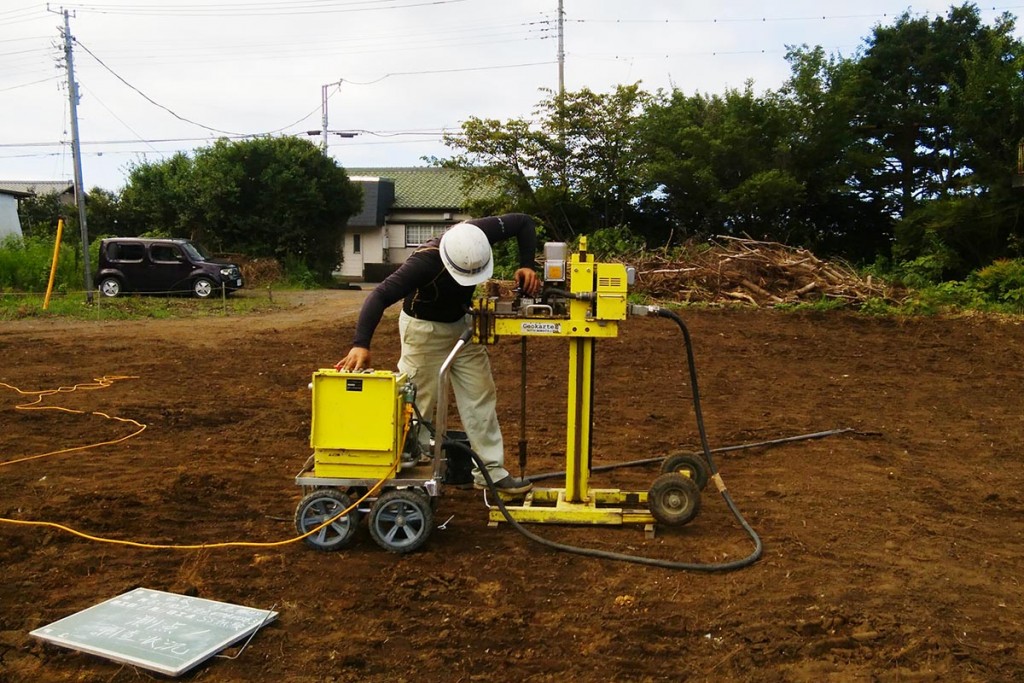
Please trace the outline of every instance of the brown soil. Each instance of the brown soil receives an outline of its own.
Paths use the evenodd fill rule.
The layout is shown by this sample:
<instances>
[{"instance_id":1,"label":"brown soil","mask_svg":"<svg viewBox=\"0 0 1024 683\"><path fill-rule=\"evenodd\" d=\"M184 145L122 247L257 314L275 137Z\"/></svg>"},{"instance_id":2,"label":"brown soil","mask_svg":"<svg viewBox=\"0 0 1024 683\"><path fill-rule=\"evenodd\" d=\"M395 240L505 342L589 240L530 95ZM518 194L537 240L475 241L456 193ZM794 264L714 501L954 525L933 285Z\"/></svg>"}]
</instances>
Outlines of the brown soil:
<instances>
[{"instance_id":1,"label":"brown soil","mask_svg":"<svg viewBox=\"0 0 1024 683\"><path fill-rule=\"evenodd\" d=\"M151 550L89 541L56 529L0 524L0 681L136 681L163 677L30 638L29 631L139 586L280 611L236 659L212 659L183 678L212 681L1024 681L1024 589L1021 584L1024 492L1024 324L982 317L897 320L854 315L709 309L685 312L695 345L710 446L718 448L839 428L856 430L822 439L720 453L715 460L738 508L764 541L764 556L750 567L727 573L680 571L573 555L540 546L505 525L489 529L480 493L446 488L425 548L407 556L385 552L361 529L353 548L322 554L300 543L262 548ZM0 381L30 391L73 385L105 376L134 376L103 388L48 396L43 403L87 412L16 411L27 398L0 386L0 462L120 437L136 427L90 414L95 411L147 424L145 432L125 442L0 466L0 517L56 522L97 536L162 544L285 540L295 535L291 517L301 494L293 479L309 455L310 375L344 355L362 292L309 293L274 312L224 319L112 322L17 321L0 326ZM699 446L679 330L666 320L643 318L624 321L619 338L598 344L594 466L694 450ZM689 526L661 528L651 541L639 527L530 526L530 530L563 543L677 561L711 563L743 559L754 547L712 485L707 487L701 513ZM527 474L564 470L565 347L543 339L530 344ZM491 350L512 469L518 431L519 345L506 339ZM594 474L593 485L645 491L658 472L656 464ZM376 337L375 365L393 367L398 347L394 313L389 311Z\"/></svg>"}]
</instances>

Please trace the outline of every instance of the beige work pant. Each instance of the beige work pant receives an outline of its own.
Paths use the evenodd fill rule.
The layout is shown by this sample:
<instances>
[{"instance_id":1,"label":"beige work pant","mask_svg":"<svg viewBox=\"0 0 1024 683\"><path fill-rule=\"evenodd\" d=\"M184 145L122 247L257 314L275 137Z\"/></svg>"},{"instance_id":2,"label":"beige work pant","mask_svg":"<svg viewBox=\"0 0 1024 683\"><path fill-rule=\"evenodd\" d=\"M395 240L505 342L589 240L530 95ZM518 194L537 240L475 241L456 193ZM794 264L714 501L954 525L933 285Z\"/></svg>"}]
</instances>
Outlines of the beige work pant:
<instances>
[{"instance_id":1,"label":"beige work pant","mask_svg":"<svg viewBox=\"0 0 1024 683\"><path fill-rule=\"evenodd\" d=\"M485 465L492 480L497 482L509 474L503 467L504 457L503 440L496 412L496 391L486 348L469 342L461 351L451 366L449 377L463 427L468 437L471 447ZM402 352L397 366L417 386L416 404L424 420L434 422L438 389L438 375L442 364L470 323L470 317L453 323L434 322L414 318L403 311L400 315L399 324ZM482 476L474 463L473 476L477 483L484 484ZM424 429L420 440L428 439Z\"/></svg>"}]
</instances>

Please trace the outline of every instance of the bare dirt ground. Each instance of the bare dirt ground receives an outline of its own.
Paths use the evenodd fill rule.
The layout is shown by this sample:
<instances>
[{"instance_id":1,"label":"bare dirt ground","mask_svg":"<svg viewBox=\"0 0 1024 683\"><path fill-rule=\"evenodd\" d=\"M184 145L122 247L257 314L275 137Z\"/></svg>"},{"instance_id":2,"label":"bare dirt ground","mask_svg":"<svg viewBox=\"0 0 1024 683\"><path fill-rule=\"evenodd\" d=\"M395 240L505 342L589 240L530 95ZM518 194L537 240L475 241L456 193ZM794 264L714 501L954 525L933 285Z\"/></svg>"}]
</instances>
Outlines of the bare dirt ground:
<instances>
[{"instance_id":1,"label":"bare dirt ground","mask_svg":"<svg viewBox=\"0 0 1024 683\"><path fill-rule=\"evenodd\" d=\"M56 529L0 524L0 681L138 681L163 676L30 638L29 631L139 586L280 611L236 659L212 659L184 676L184 680L241 681L1024 681L1024 589L1021 585L1024 487L1024 325L1018 320L973 317L896 320L853 315L709 309L683 312L693 335L711 447L718 448L839 428L856 430L839 436L719 454L717 464L741 512L764 541L764 556L750 567L729 573L683 572L578 556L538 546L507 525L489 529L480 492L446 489L437 511L438 524L422 551L402 556L383 551L362 528L353 548L324 554L299 543L259 548L152 550L89 541ZM123 375L109 387L47 396L43 404L83 410L85 414L14 409L33 398L0 386L0 463L0 517L57 522L96 536L160 544L285 540L295 535L291 517L301 494L293 479L310 453L310 375L333 364L347 349L361 292L337 291L302 295L276 312L216 319L92 323L35 321L0 322L0 381L30 392ZM679 330L664 319L631 319L622 324L620 338L598 343L594 466L694 450L699 446ZM637 527L532 526L530 530L563 543L686 562L722 562L746 557L754 548L713 487L707 488L700 516L687 526L660 529L652 541ZM563 470L566 356L563 343L530 342L528 474ZM518 435L519 344L507 339L491 349L510 464ZM594 474L592 485L645 491L659 470L653 465ZM399 350L393 310L374 340L376 366L393 368ZM92 413L138 420L147 430L121 443L13 463L27 456L123 437L137 427Z\"/></svg>"}]
</instances>

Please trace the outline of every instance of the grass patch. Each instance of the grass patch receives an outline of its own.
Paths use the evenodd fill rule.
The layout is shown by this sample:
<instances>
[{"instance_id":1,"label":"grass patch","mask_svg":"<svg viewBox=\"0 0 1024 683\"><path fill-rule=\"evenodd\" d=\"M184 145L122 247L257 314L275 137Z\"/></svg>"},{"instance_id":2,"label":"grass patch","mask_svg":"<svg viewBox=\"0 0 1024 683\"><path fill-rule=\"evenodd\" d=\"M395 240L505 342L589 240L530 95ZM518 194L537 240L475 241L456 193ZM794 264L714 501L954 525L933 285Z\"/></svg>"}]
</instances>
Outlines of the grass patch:
<instances>
[{"instance_id":1,"label":"grass patch","mask_svg":"<svg viewBox=\"0 0 1024 683\"><path fill-rule=\"evenodd\" d=\"M78 292L70 295L58 293L52 295L47 310L43 309L45 295L34 293L0 293L0 320L36 319L57 319L110 320L192 318L243 315L277 309L282 305L265 292L236 293L224 300L218 297L202 300L187 297L127 295L113 299L109 299L94 295L92 304L87 303L84 293Z\"/></svg>"}]
</instances>

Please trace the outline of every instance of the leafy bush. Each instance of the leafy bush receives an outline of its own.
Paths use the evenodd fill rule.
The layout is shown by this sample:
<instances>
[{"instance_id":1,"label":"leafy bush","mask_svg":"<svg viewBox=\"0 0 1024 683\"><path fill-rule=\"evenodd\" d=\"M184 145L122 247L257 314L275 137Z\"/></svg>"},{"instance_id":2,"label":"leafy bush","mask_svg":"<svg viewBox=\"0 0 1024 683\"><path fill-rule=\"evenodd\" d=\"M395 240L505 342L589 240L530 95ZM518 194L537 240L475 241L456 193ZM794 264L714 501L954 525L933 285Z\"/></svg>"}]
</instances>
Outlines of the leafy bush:
<instances>
[{"instance_id":1,"label":"leafy bush","mask_svg":"<svg viewBox=\"0 0 1024 683\"><path fill-rule=\"evenodd\" d=\"M884 316L893 314L897 309L891 304L884 299L879 297L872 297L865 300L858 309L862 313L868 315L873 315Z\"/></svg>"},{"instance_id":2,"label":"leafy bush","mask_svg":"<svg viewBox=\"0 0 1024 683\"><path fill-rule=\"evenodd\" d=\"M926 314L934 314L946 310L987 310L989 307L983 294L966 282L956 281L950 281L920 288L913 291L909 297L904 307L908 313Z\"/></svg>"},{"instance_id":3,"label":"leafy bush","mask_svg":"<svg viewBox=\"0 0 1024 683\"><path fill-rule=\"evenodd\" d=\"M1012 310L1016 312L1024 312L1024 259L1001 259L971 274L969 281L974 288L984 293L987 300L994 303L1005 304Z\"/></svg>"},{"instance_id":4,"label":"leafy bush","mask_svg":"<svg viewBox=\"0 0 1024 683\"><path fill-rule=\"evenodd\" d=\"M52 239L47 237L25 237L9 236L0 243L0 289L5 290L30 291L42 292L46 290L49 279L54 250ZM79 265L75 249L66 243L62 243L58 255L58 266L53 287L57 291L71 291L76 287L81 288Z\"/></svg>"},{"instance_id":5,"label":"leafy bush","mask_svg":"<svg viewBox=\"0 0 1024 683\"><path fill-rule=\"evenodd\" d=\"M644 240L633 233L625 226L615 226L606 228L600 228L587 235L587 245L588 251L594 254L598 259L621 258L641 251L645 246ZM578 240L575 241L574 250L578 249Z\"/></svg>"},{"instance_id":6,"label":"leafy bush","mask_svg":"<svg viewBox=\"0 0 1024 683\"><path fill-rule=\"evenodd\" d=\"M943 275L949 266L949 261L943 253L933 253L921 256L909 261L900 262L893 271L896 276L904 285L913 288L925 288L943 282Z\"/></svg>"},{"instance_id":7,"label":"leafy bush","mask_svg":"<svg viewBox=\"0 0 1024 683\"><path fill-rule=\"evenodd\" d=\"M284 271L284 280L287 285L303 289L315 289L321 285L316 275L310 268L306 262L297 256L290 255L285 258L283 265Z\"/></svg>"}]
</instances>

